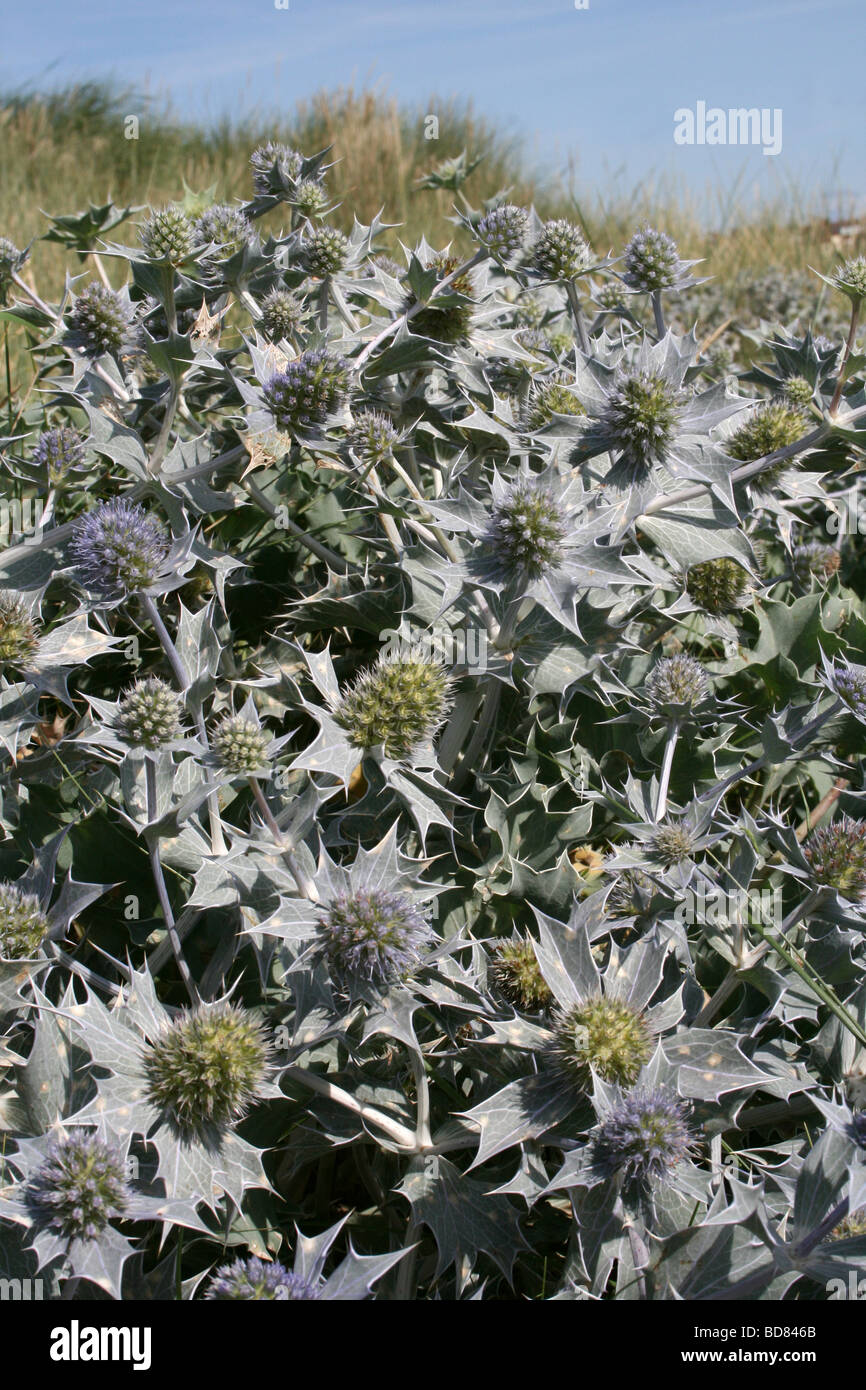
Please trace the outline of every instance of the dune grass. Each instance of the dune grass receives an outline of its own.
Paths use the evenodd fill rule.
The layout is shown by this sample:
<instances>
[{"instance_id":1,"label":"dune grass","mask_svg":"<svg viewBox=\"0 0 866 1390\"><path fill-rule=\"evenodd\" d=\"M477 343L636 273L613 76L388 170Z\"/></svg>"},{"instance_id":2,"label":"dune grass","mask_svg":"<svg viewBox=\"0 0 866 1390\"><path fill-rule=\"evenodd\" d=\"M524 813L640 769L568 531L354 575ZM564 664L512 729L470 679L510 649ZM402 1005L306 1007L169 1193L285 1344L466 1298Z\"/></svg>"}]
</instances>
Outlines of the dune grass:
<instances>
[{"instance_id":1,"label":"dune grass","mask_svg":"<svg viewBox=\"0 0 866 1390\"><path fill-rule=\"evenodd\" d=\"M662 183L647 182L632 191L609 196L604 188L584 189L574 176L540 177L532 172L520 143L478 116L468 103L432 99L410 110L380 92L344 89L316 94L282 119L248 116L203 127L181 120L107 84L88 83L50 94L29 93L0 97L0 139L4 152L0 186L0 234L21 246L42 235L47 225L39 213L70 213L112 198L119 205L161 204L182 197L185 185L198 192L212 188L219 201L250 196L248 153L265 138L277 138L311 153L330 145L337 162L328 179L350 218L349 207L366 221L382 209L387 221L401 224L390 236L413 244L423 231L441 244L459 235L448 219L453 210L454 193L419 189L417 180L441 161L467 150L485 155L465 190L474 206L506 186L513 202L534 203L543 216L567 216L580 221L596 249L619 251L640 221L648 220L675 235L685 256L704 259L702 271L728 283L748 270L826 268L837 259L841 244L819 208L796 190L747 217L737 202L709 188L702 198ZM29 267L43 294L58 295L67 263L62 247L37 240ZM439 139L425 139L424 114L435 110L439 117ZM127 116L139 115L139 139L125 138ZM707 216L724 206L723 216Z\"/></svg>"}]
</instances>

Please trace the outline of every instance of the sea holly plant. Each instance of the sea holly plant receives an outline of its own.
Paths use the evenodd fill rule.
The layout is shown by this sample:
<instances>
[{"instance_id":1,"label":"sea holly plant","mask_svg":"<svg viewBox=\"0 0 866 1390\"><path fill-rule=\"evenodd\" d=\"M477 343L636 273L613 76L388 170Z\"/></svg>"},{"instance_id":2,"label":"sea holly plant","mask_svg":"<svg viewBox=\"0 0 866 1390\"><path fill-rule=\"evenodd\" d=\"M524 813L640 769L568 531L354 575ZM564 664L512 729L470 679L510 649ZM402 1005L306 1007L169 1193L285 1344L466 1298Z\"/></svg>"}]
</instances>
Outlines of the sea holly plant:
<instances>
[{"instance_id":1,"label":"sea holly plant","mask_svg":"<svg viewBox=\"0 0 866 1390\"><path fill-rule=\"evenodd\" d=\"M546 216L505 189L473 207L471 150L432 169L421 185L455 201L451 242L407 241L383 212L364 223L334 197L329 171L340 150L303 151L267 135L251 154L247 196L180 187L164 206L56 211L23 248L0 235L0 313L13 351L31 356L0 449L11 521L0 556L0 1246L5 1267L46 1275L53 1296L224 1300L825 1299L831 1280L865 1276L866 992L866 579L856 517L866 435L866 385L856 340L866 284L858 248L825 278L847 338L806 314L727 333L722 361L698 322L711 295L723 310L736 286L704 284L664 226L635 226L605 255L578 220ZM39 235L69 255L62 292L37 285Z\"/></svg>"}]
</instances>

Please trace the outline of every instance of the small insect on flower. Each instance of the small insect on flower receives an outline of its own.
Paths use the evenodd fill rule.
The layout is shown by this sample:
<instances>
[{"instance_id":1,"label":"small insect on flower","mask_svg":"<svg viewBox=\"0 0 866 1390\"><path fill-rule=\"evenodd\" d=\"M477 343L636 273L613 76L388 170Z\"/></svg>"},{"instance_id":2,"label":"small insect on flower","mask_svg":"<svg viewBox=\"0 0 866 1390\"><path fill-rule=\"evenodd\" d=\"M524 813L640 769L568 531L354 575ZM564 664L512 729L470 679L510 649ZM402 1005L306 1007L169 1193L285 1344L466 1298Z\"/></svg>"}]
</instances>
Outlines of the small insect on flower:
<instances>
[{"instance_id":1,"label":"small insect on flower","mask_svg":"<svg viewBox=\"0 0 866 1390\"><path fill-rule=\"evenodd\" d=\"M215 1005L202 1005L173 1020L149 1046L143 1060L150 1102L170 1119L181 1132L200 1132L206 1128L224 1129L239 1121L259 1095L267 1074L268 1048L262 1027L247 1010L222 1001Z\"/></svg>"},{"instance_id":2,"label":"small insect on flower","mask_svg":"<svg viewBox=\"0 0 866 1390\"><path fill-rule=\"evenodd\" d=\"M270 292L263 301L261 306L262 312L260 327L265 337L271 342L275 342L294 337L303 326L306 311L301 301L287 289L278 286Z\"/></svg>"},{"instance_id":3,"label":"small insect on flower","mask_svg":"<svg viewBox=\"0 0 866 1390\"><path fill-rule=\"evenodd\" d=\"M33 464L43 472L49 484L54 486L70 473L80 468L85 456L85 443L79 431L67 426L62 426L41 433L34 447L32 458Z\"/></svg>"},{"instance_id":4,"label":"small insect on flower","mask_svg":"<svg viewBox=\"0 0 866 1390\"><path fill-rule=\"evenodd\" d=\"M140 237L143 248L152 260L166 260L176 266L189 259L195 248L195 236L192 222L178 206L167 206L153 213L141 228Z\"/></svg>"},{"instance_id":5,"label":"small insect on flower","mask_svg":"<svg viewBox=\"0 0 866 1390\"><path fill-rule=\"evenodd\" d=\"M707 612L718 615L735 611L748 588L749 576L743 567L727 557L718 557L698 564L689 569L686 582L687 591L692 601Z\"/></svg>"},{"instance_id":6,"label":"small insect on flower","mask_svg":"<svg viewBox=\"0 0 866 1390\"><path fill-rule=\"evenodd\" d=\"M122 1218L132 1195L126 1181L124 1160L120 1151L91 1133L70 1132L54 1143L44 1162L28 1181L24 1190L25 1203L35 1222L56 1231L66 1240L96 1241L113 1220Z\"/></svg>"},{"instance_id":7,"label":"small insect on flower","mask_svg":"<svg viewBox=\"0 0 866 1390\"><path fill-rule=\"evenodd\" d=\"M651 1055L653 1038L652 1030L642 1014L625 1001L609 996L600 995L586 1000L560 1015L554 1025L555 1039L551 1046L551 1056L555 1065L566 1072L583 1090L591 1088L593 1070L605 1081L626 1085L633 1084Z\"/></svg>"},{"instance_id":8,"label":"small insect on flower","mask_svg":"<svg viewBox=\"0 0 866 1390\"><path fill-rule=\"evenodd\" d=\"M547 279L554 281L570 281L589 268L593 260L591 248L578 227L566 219L553 219L544 223L532 247L531 258L533 268Z\"/></svg>"},{"instance_id":9,"label":"small insect on flower","mask_svg":"<svg viewBox=\"0 0 866 1390\"><path fill-rule=\"evenodd\" d=\"M624 252L625 272L622 279L631 290L652 293L675 287L682 267L676 242L664 232L645 226L634 235L627 245Z\"/></svg>"},{"instance_id":10,"label":"small insect on flower","mask_svg":"<svg viewBox=\"0 0 866 1390\"><path fill-rule=\"evenodd\" d=\"M241 209L232 205L216 204L207 209L193 224L193 240L195 245L204 247L214 244L222 258L227 258L239 252L249 241L253 234L252 225Z\"/></svg>"},{"instance_id":11,"label":"small insect on flower","mask_svg":"<svg viewBox=\"0 0 866 1390\"><path fill-rule=\"evenodd\" d=\"M27 666L36 654L39 644L38 631L23 599L14 594L0 591L0 668Z\"/></svg>"},{"instance_id":12,"label":"small insect on flower","mask_svg":"<svg viewBox=\"0 0 866 1390\"><path fill-rule=\"evenodd\" d=\"M349 734L354 743L364 749L383 745L386 757L398 760L407 758L422 745L432 740L450 706L450 681L440 662L419 657L383 658L371 669L361 674L353 685L342 695L334 712L335 719Z\"/></svg>"},{"instance_id":13,"label":"small insect on flower","mask_svg":"<svg viewBox=\"0 0 866 1390\"><path fill-rule=\"evenodd\" d=\"M217 1269L205 1294L205 1298L211 1300L317 1300L320 1296L320 1285L309 1281L277 1261L265 1262L255 1256L244 1259L240 1258Z\"/></svg>"},{"instance_id":14,"label":"small insect on flower","mask_svg":"<svg viewBox=\"0 0 866 1390\"><path fill-rule=\"evenodd\" d=\"M349 364L342 358L331 355L324 349L311 349L289 362L283 370L274 374L264 387L265 404L273 416L278 429L285 432L300 430L323 424L329 415L335 412L349 393Z\"/></svg>"},{"instance_id":15,"label":"small insect on flower","mask_svg":"<svg viewBox=\"0 0 866 1390\"><path fill-rule=\"evenodd\" d=\"M8 960L32 959L36 957L49 929L49 923L39 900L35 895L23 892L12 883L0 883L0 958Z\"/></svg>"},{"instance_id":16,"label":"small insect on flower","mask_svg":"<svg viewBox=\"0 0 866 1390\"><path fill-rule=\"evenodd\" d=\"M210 738L215 756L225 770L236 775L253 775L266 769L268 762L268 752L271 742L268 732L252 721L240 715L228 715L217 725Z\"/></svg>"},{"instance_id":17,"label":"small insect on flower","mask_svg":"<svg viewBox=\"0 0 866 1390\"><path fill-rule=\"evenodd\" d=\"M151 750L155 750L171 742L181 734L182 703L180 696L158 677L149 677L136 683L119 703L117 719L119 732L132 744Z\"/></svg>"},{"instance_id":18,"label":"small insect on flower","mask_svg":"<svg viewBox=\"0 0 866 1390\"><path fill-rule=\"evenodd\" d=\"M684 652L659 660L649 673L644 683L644 694L649 703L659 710L669 709L686 711L695 709L707 699L710 692L710 682L706 671L699 661Z\"/></svg>"},{"instance_id":19,"label":"small insect on flower","mask_svg":"<svg viewBox=\"0 0 866 1390\"><path fill-rule=\"evenodd\" d=\"M538 1012L548 1008L553 1000L553 995L543 976L531 939L519 938L495 943L492 949L492 957L489 973L496 987L505 998L519 1009L529 1012Z\"/></svg>"},{"instance_id":20,"label":"small insect on flower","mask_svg":"<svg viewBox=\"0 0 866 1390\"><path fill-rule=\"evenodd\" d=\"M689 1105L663 1086L637 1091L620 1099L615 1103L598 1128L595 1139L596 1158L612 1174L621 1174L626 1183L648 1185L670 1180L677 1166L694 1151L695 1137L688 1122Z\"/></svg>"},{"instance_id":21,"label":"small insect on flower","mask_svg":"<svg viewBox=\"0 0 866 1390\"><path fill-rule=\"evenodd\" d=\"M521 249L526 232L527 216L525 209L509 204L503 204L488 213L478 221L475 234L479 243L489 251L492 256L501 261L506 261Z\"/></svg>"},{"instance_id":22,"label":"small insect on flower","mask_svg":"<svg viewBox=\"0 0 866 1390\"><path fill-rule=\"evenodd\" d=\"M141 505L124 498L116 498L100 504L81 519L76 527L70 548L82 585L104 595L126 595L146 589L158 578L168 554L169 544L165 529L161 522Z\"/></svg>"},{"instance_id":23,"label":"small insect on flower","mask_svg":"<svg viewBox=\"0 0 866 1390\"><path fill-rule=\"evenodd\" d=\"M71 342L82 354L95 357L107 353L118 353L130 343L132 309L120 294L97 282L93 282L84 289L75 300L68 314Z\"/></svg>"},{"instance_id":24,"label":"small insect on flower","mask_svg":"<svg viewBox=\"0 0 866 1390\"><path fill-rule=\"evenodd\" d=\"M866 896L866 822L845 815L825 826L817 828L804 843L803 852L815 883L832 887L850 902L862 902Z\"/></svg>"},{"instance_id":25,"label":"small insect on flower","mask_svg":"<svg viewBox=\"0 0 866 1390\"><path fill-rule=\"evenodd\" d=\"M337 893L319 919L319 936L331 969L340 982L353 979L366 980L379 985L404 977L417 965L434 934L424 910L410 895L377 889Z\"/></svg>"},{"instance_id":26,"label":"small insect on flower","mask_svg":"<svg viewBox=\"0 0 866 1390\"><path fill-rule=\"evenodd\" d=\"M349 241L345 234L335 227L322 226L311 231L302 248L303 261L309 273L321 279L334 275L344 267L349 249Z\"/></svg>"}]
</instances>

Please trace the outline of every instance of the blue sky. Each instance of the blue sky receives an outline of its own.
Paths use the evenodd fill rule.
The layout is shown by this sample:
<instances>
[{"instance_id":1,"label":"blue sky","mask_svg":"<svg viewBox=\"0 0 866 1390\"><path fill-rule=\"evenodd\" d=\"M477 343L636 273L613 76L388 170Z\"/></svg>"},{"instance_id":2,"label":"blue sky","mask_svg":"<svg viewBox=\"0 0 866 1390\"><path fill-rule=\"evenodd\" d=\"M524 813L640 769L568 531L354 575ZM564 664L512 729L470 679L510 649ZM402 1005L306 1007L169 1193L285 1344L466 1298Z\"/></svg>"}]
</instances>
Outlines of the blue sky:
<instances>
[{"instance_id":1,"label":"blue sky","mask_svg":"<svg viewBox=\"0 0 866 1390\"><path fill-rule=\"evenodd\" d=\"M42 87L97 76L169 96L180 114L203 117L235 112L285 110L320 88L372 84L426 110L428 95L471 97L477 109L525 138L528 156L561 173L573 159L581 191L630 187L650 176L666 176L689 185L699 198L710 185L739 183L744 197L791 188L851 196L861 209L866 203L862 153L864 102L864 0L729 0L591 0L583 11L570 0L288 0L289 9L277 9L272 0L42 0L37 5L6 4L0 45L0 88ZM673 142L674 111L704 100L708 106L782 108L783 144L775 159L751 147L681 147Z\"/></svg>"}]
</instances>

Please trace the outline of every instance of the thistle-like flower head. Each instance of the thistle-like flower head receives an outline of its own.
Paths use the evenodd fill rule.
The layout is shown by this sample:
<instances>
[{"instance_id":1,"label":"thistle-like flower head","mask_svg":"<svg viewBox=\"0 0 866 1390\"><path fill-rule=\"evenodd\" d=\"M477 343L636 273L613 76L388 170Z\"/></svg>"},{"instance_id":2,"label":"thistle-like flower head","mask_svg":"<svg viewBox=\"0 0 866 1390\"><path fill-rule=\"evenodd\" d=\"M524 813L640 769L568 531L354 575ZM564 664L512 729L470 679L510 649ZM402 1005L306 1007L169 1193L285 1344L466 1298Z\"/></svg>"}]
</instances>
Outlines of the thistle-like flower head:
<instances>
[{"instance_id":1,"label":"thistle-like flower head","mask_svg":"<svg viewBox=\"0 0 866 1390\"><path fill-rule=\"evenodd\" d=\"M66 1240L96 1241L113 1220L122 1218L132 1195L126 1181L124 1160L120 1151L90 1133L68 1132L53 1144L40 1168L30 1177L24 1188L25 1203L34 1221L55 1231Z\"/></svg>"},{"instance_id":2,"label":"thistle-like flower head","mask_svg":"<svg viewBox=\"0 0 866 1390\"><path fill-rule=\"evenodd\" d=\"M585 414L584 409L575 393L574 388L559 378L555 378L533 383L530 389L526 407L523 413L523 422L529 431L539 431L549 424L554 415L581 416ZM550 347L550 339L542 334L546 345ZM526 347L525 332L520 337Z\"/></svg>"},{"instance_id":3,"label":"thistle-like flower head","mask_svg":"<svg viewBox=\"0 0 866 1390\"><path fill-rule=\"evenodd\" d=\"M676 285L682 267L676 242L664 232L645 226L634 235L627 245L624 252L625 272L622 277L626 285L632 290L651 293L671 288Z\"/></svg>"},{"instance_id":4,"label":"thistle-like flower head","mask_svg":"<svg viewBox=\"0 0 866 1390\"><path fill-rule=\"evenodd\" d=\"M70 547L83 586L105 595L117 594L126 595L146 589L157 579L169 550L167 535L162 523L141 505L124 498L115 498L99 505L83 517L76 527Z\"/></svg>"},{"instance_id":5,"label":"thistle-like flower head","mask_svg":"<svg viewBox=\"0 0 866 1390\"><path fill-rule=\"evenodd\" d=\"M298 180L291 198L291 202L303 216L310 218L321 215L328 206L330 201L326 188L320 179L312 177Z\"/></svg>"},{"instance_id":6,"label":"thistle-like flower head","mask_svg":"<svg viewBox=\"0 0 866 1390\"><path fill-rule=\"evenodd\" d=\"M303 158L300 153L280 142L269 141L254 150L250 158L253 186L257 194L266 194L281 191L278 184L274 189L273 169L276 168L281 179L287 183L293 183L299 178L303 165Z\"/></svg>"},{"instance_id":7,"label":"thistle-like flower head","mask_svg":"<svg viewBox=\"0 0 866 1390\"><path fill-rule=\"evenodd\" d=\"M382 659L371 669L363 673L339 700L333 716L357 746L368 748L383 745L387 757L396 760L407 758L419 747L432 739L450 705L450 686L447 674L439 662L421 657L408 656Z\"/></svg>"},{"instance_id":8,"label":"thistle-like flower head","mask_svg":"<svg viewBox=\"0 0 866 1390\"><path fill-rule=\"evenodd\" d=\"M158 749L178 737L181 732L182 703L179 695L162 680L156 677L149 677L136 683L119 703L117 719L119 730L130 743L151 750Z\"/></svg>"},{"instance_id":9,"label":"thistle-like flower head","mask_svg":"<svg viewBox=\"0 0 866 1390\"><path fill-rule=\"evenodd\" d=\"M841 661L829 669L829 684L837 696L860 718L866 720L866 668Z\"/></svg>"},{"instance_id":10,"label":"thistle-like flower head","mask_svg":"<svg viewBox=\"0 0 866 1390\"><path fill-rule=\"evenodd\" d=\"M694 1145L694 1135L688 1123L689 1106L674 1093L663 1087L634 1091L619 1099L612 1107L598 1128L595 1140L596 1157L611 1174L621 1174L627 1183L649 1185L668 1180L678 1165L692 1153Z\"/></svg>"},{"instance_id":11,"label":"thistle-like flower head","mask_svg":"<svg viewBox=\"0 0 866 1390\"><path fill-rule=\"evenodd\" d=\"M351 892L338 892L322 912L319 921L319 936L332 971L339 980L366 980L378 985L404 977L415 967L432 938L432 930L423 907L407 893L360 888Z\"/></svg>"},{"instance_id":12,"label":"thistle-like flower head","mask_svg":"<svg viewBox=\"0 0 866 1390\"><path fill-rule=\"evenodd\" d=\"M38 649L38 634L36 626L23 600L15 594L0 591L0 669L9 666L16 667L29 664Z\"/></svg>"},{"instance_id":13,"label":"thistle-like flower head","mask_svg":"<svg viewBox=\"0 0 866 1390\"><path fill-rule=\"evenodd\" d=\"M302 327L306 311L300 300L288 289L278 287L270 291L262 303L262 314L260 325L263 333L270 341L275 342L294 336Z\"/></svg>"},{"instance_id":14,"label":"thistle-like flower head","mask_svg":"<svg viewBox=\"0 0 866 1390\"><path fill-rule=\"evenodd\" d=\"M609 995L599 995L582 1002L560 1015L554 1025L553 1062L574 1078L582 1089L590 1088L593 1069L603 1080L628 1086L633 1084L651 1055L653 1034L644 1016L625 1001Z\"/></svg>"},{"instance_id":15,"label":"thistle-like flower head","mask_svg":"<svg viewBox=\"0 0 866 1390\"><path fill-rule=\"evenodd\" d=\"M473 308L471 304L438 304L434 301L413 315L410 325L411 333L453 346L465 342L472 328ZM474 288L470 275L464 274L457 277L448 287L448 293L461 295L468 299L473 298ZM443 254L437 254L430 265L436 269L442 279L457 270L458 262L456 258ZM405 307L409 309L414 306L414 296L408 296Z\"/></svg>"},{"instance_id":16,"label":"thistle-like flower head","mask_svg":"<svg viewBox=\"0 0 866 1390\"><path fill-rule=\"evenodd\" d=\"M531 256L534 269L546 278L555 281L572 280L592 265L592 251L579 228L568 220L560 218L550 220L544 223L532 247Z\"/></svg>"},{"instance_id":17,"label":"thistle-like flower head","mask_svg":"<svg viewBox=\"0 0 866 1390\"><path fill-rule=\"evenodd\" d=\"M240 1258L217 1269L204 1296L211 1300L314 1300L320 1297L320 1285L312 1282L277 1261L265 1262L255 1256L244 1259Z\"/></svg>"},{"instance_id":18,"label":"thistle-like flower head","mask_svg":"<svg viewBox=\"0 0 866 1390\"><path fill-rule=\"evenodd\" d=\"M660 371L621 372L609 396L601 422L614 450L622 455L624 461L644 472L655 462L663 462L675 436L685 402L685 396Z\"/></svg>"},{"instance_id":19,"label":"thistle-like flower head","mask_svg":"<svg viewBox=\"0 0 866 1390\"><path fill-rule=\"evenodd\" d=\"M235 775L252 775L266 768L271 739L267 731L241 714L225 716L212 733L211 742L214 755L225 770Z\"/></svg>"},{"instance_id":20,"label":"thistle-like flower head","mask_svg":"<svg viewBox=\"0 0 866 1390\"><path fill-rule=\"evenodd\" d=\"M355 415L353 425L348 436L349 443L360 460L365 464L378 465L392 454L394 446L399 437L399 433L388 416L381 412L369 410L362 410Z\"/></svg>"},{"instance_id":21,"label":"thistle-like flower head","mask_svg":"<svg viewBox=\"0 0 866 1390\"><path fill-rule=\"evenodd\" d=\"M270 378L264 388L265 404L273 416L278 429L289 432L307 429L324 423L328 416L336 411L348 393L349 381L349 368L344 359L332 355L324 349L313 349L303 353Z\"/></svg>"},{"instance_id":22,"label":"thistle-like flower head","mask_svg":"<svg viewBox=\"0 0 866 1390\"><path fill-rule=\"evenodd\" d=\"M663 658L649 672L644 685L644 694L648 702L659 711L670 710L693 710L707 699L710 692L709 676L699 661L685 653L679 653L671 657Z\"/></svg>"},{"instance_id":23,"label":"thistle-like flower head","mask_svg":"<svg viewBox=\"0 0 866 1390\"><path fill-rule=\"evenodd\" d=\"M208 208L193 224L193 240L195 245L200 246L216 245L222 258L227 258L237 253L246 245L253 233L252 225L239 207L226 204L217 204Z\"/></svg>"},{"instance_id":24,"label":"thistle-like flower head","mask_svg":"<svg viewBox=\"0 0 866 1390\"><path fill-rule=\"evenodd\" d=\"M814 395L814 387L808 379L802 376L791 376L784 381L782 388L782 394L785 401L792 407L804 410L811 405Z\"/></svg>"},{"instance_id":25,"label":"thistle-like flower head","mask_svg":"<svg viewBox=\"0 0 866 1390\"><path fill-rule=\"evenodd\" d=\"M118 353L129 344L132 315L131 308L122 295L97 282L93 282L84 288L75 300L68 316L72 340L77 349L87 356L99 356L105 353Z\"/></svg>"},{"instance_id":26,"label":"thistle-like flower head","mask_svg":"<svg viewBox=\"0 0 866 1390\"><path fill-rule=\"evenodd\" d=\"M494 945L489 974L502 995L519 1009L529 1012L538 1012L549 1007L554 997L540 969L532 941L525 937L498 942Z\"/></svg>"},{"instance_id":27,"label":"thistle-like flower head","mask_svg":"<svg viewBox=\"0 0 866 1390\"><path fill-rule=\"evenodd\" d=\"M498 559L502 571L507 577L537 579L556 568L563 560L563 544L568 534L568 519L555 492L543 484L525 480L515 484L508 495L493 509L487 541L492 552Z\"/></svg>"},{"instance_id":28,"label":"thistle-like flower head","mask_svg":"<svg viewBox=\"0 0 866 1390\"><path fill-rule=\"evenodd\" d=\"M728 613L737 609L740 600L746 592L749 584L749 576L743 567L729 557L718 557L695 565L688 572L686 583L687 591L692 601L707 612L716 615Z\"/></svg>"},{"instance_id":29,"label":"thistle-like flower head","mask_svg":"<svg viewBox=\"0 0 866 1390\"><path fill-rule=\"evenodd\" d=\"M694 848L694 837L686 825L679 823L672 823L660 825L653 835L652 846L659 858L668 865L679 863L690 856Z\"/></svg>"},{"instance_id":30,"label":"thistle-like flower head","mask_svg":"<svg viewBox=\"0 0 866 1390\"><path fill-rule=\"evenodd\" d=\"M150 258L156 260L166 259L173 265L180 265L192 255L196 243L193 224L180 207L168 206L154 212L141 228L140 237L143 248Z\"/></svg>"},{"instance_id":31,"label":"thistle-like flower head","mask_svg":"<svg viewBox=\"0 0 866 1390\"><path fill-rule=\"evenodd\" d=\"M649 909L656 892L656 886L650 876L638 867L625 870L619 873L606 898L606 907L611 916L618 918L642 917Z\"/></svg>"},{"instance_id":32,"label":"thistle-like flower head","mask_svg":"<svg viewBox=\"0 0 866 1390\"><path fill-rule=\"evenodd\" d=\"M267 1074L268 1048L261 1026L248 1011L223 1001L216 1006L198 1006L168 1023L146 1050L143 1061L150 1102L182 1132L200 1132L208 1128L225 1129L240 1120L259 1095Z\"/></svg>"},{"instance_id":33,"label":"thistle-like flower head","mask_svg":"<svg viewBox=\"0 0 866 1390\"><path fill-rule=\"evenodd\" d=\"M845 815L813 831L803 846L803 853L816 883L834 888L845 898L852 902L858 902L866 898L866 822Z\"/></svg>"},{"instance_id":34,"label":"thistle-like flower head","mask_svg":"<svg viewBox=\"0 0 866 1390\"><path fill-rule=\"evenodd\" d=\"M841 556L839 551L835 546L818 542L808 542L794 547L792 551L792 567L797 579L803 584L807 584L812 576L822 579L829 579L840 570Z\"/></svg>"},{"instance_id":35,"label":"thistle-like flower head","mask_svg":"<svg viewBox=\"0 0 866 1390\"><path fill-rule=\"evenodd\" d=\"M314 276L323 279L339 272L345 265L349 247L348 237L337 228L329 226L321 226L311 231L303 245L303 257L306 268Z\"/></svg>"},{"instance_id":36,"label":"thistle-like flower head","mask_svg":"<svg viewBox=\"0 0 866 1390\"><path fill-rule=\"evenodd\" d=\"M32 959L38 954L39 949L49 930L49 924L38 898L34 895L23 892L12 883L0 883L0 957L7 960Z\"/></svg>"},{"instance_id":37,"label":"thistle-like flower head","mask_svg":"<svg viewBox=\"0 0 866 1390\"><path fill-rule=\"evenodd\" d=\"M725 442L725 450L731 457L746 462L753 462L800 440L806 431L808 422L805 414L799 406L780 400L774 400L760 404L745 422L739 426ZM782 460L776 468L772 466L761 475L762 481L771 482L786 466Z\"/></svg>"},{"instance_id":38,"label":"thistle-like flower head","mask_svg":"<svg viewBox=\"0 0 866 1390\"><path fill-rule=\"evenodd\" d=\"M85 443L79 432L67 425L41 432L33 451L32 461L45 475L50 485L57 485L67 474L80 468L85 456Z\"/></svg>"},{"instance_id":39,"label":"thistle-like flower head","mask_svg":"<svg viewBox=\"0 0 866 1390\"><path fill-rule=\"evenodd\" d=\"M833 284L855 304L861 303L866 296L866 257L860 256L847 260L837 268L833 278Z\"/></svg>"},{"instance_id":40,"label":"thistle-like flower head","mask_svg":"<svg viewBox=\"0 0 866 1390\"><path fill-rule=\"evenodd\" d=\"M497 260L506 261L521 249L526 232L527 216L525 209L511 204L503 204L491 211L481 218L476 228L476 238Z\"/></svg>"}]
</instances>

